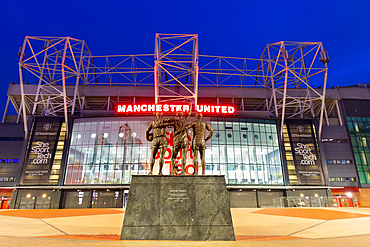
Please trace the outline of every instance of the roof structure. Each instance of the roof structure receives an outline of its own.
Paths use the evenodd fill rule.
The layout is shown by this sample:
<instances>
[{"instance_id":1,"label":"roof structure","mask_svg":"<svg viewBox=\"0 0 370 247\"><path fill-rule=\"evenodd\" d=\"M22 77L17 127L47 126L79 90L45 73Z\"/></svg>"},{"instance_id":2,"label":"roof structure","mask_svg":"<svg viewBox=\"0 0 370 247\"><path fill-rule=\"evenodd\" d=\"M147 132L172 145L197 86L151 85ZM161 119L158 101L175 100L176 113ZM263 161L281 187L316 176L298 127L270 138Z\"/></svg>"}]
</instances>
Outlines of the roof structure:
<instances>
[{"instance_id":1,"label":"roof structure","mask_svg":"<svg viewBox=\"0 0 370 247\"><path fill-rule=\"evenodd\" d=\"M133 103L152 100L156 103L186 101L214 103L218 104L222 101L236 106L242 112L253 111L266 113L266 118L282 118L282 127L286 118L320 118L320 133L324 115L338 102L331 101L325 104L328 56L321 42L292 42L284 41L268 44L259 58L245 58L205 55L198 54L198 34L155 34L155 54L117 55L93 55L85 41L67 37L36 37L26 36L19 57L20 84L10 85L7 107L10 101L18 113L18 122L22 114L24 123L28 115L41 116L64 116L67 124L67 116L83 116L89 112L112 111L117 104L129 101Z\"/></svg>"}]
</instances>

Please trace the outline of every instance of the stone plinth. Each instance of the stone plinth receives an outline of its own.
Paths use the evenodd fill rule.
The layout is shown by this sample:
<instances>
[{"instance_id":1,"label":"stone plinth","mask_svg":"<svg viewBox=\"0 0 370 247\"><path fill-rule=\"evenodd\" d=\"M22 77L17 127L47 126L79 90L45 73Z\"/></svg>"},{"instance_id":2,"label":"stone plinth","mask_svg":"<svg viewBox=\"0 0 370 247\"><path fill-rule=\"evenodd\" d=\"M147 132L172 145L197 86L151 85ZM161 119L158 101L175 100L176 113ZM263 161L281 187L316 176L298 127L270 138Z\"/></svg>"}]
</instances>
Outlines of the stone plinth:
<instances>
[{"instance_id":1,"label":"stone plinth","mask_svg":"<svg viewBox=\"0 0 370 247\"><path fill-rule=\"evenodd\" d=\"M133 175L131 183L121 236L121 240L200 240L204 241L208 240L235 241L235 237L230 210L228 194L226 187L224 176L149 176Z\"/></svg>"}]
</instances>

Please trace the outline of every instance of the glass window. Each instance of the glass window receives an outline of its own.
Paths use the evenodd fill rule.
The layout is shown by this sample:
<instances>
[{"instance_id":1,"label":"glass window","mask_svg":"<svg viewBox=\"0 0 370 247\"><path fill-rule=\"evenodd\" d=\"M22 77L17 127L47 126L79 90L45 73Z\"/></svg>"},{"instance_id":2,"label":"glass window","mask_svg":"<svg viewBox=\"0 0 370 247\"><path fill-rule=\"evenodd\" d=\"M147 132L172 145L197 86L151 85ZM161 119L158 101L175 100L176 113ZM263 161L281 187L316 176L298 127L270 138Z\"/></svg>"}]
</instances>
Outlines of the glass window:
<instances>
[{"instance_id":1,"label":"glass window","mask_svg":"<svg viewBox=\"0 0 370 247\"><path fill-rule=\"evenodd\" d=\"M107 117L105 118L86 118L76 119L73 125L71 139L66 168L65 184L128 184L133 174L147 174L149 170L149 164L151 153L151 143L146 140L145 131L153 117ZM225 175L227 184L283 184L280 151L278 147L275 121L222 118L211 118L204 117L203 120L209 123L214 130L214 134L211 141L207 142L207 147L205 155L206 163L206 174ZM173 128L167 128L167 139L168 145L165 157L165 163L163 169L164 174L169 174L173 144ZM185 172L191 173L193 152L191 147L193 135L192 130L188 130L190 145L186 157L186 163ZM155 175L158 170L159 155L157 155L154 170ZM181 166L181 154L177 154L177 164ZM198 158L198 169L200 162L200 158ZM58 176L59 171L54 175Z\"/></svg>"},{"instance_id":2,"label":"glass window","mask_svg":"<svg viewBox=\"0 0 370 247\"><path fill-rule=\"evenodd\" d=\"M218 132L219 136L218 138L219 140L219 144L226 144L226 135L225 131L220 131Z\"/></svg>"},{"instance_id":3,"label":"glass window","mask_svg":"<svg viewBox=\"0 0 370 247\"><path fill-rule=\"evenodd\" d=\"M233 131L234 145L240 146L241 142L240 143L241 133L238 131Z\"/></svg>"},{"instance_id":4,"label":"glass window","mask_svg":"<svg viewBox=\"0 0 370 247\"><path fill-rule=\"evenodd\" d=\"M226 131L226 143L229 145L233 145L234 141L234 136L232 132Z\"/></svg>"},{"instance_id":5,"label":"glass window","mask_svg":"<svg viewBox=\"0 0 370 247\"><path fill-rule=\"evenodd\" d=\"M241 153L241 147L239 146L235 146L233 147L234 151L235 163L241 164L240 163L242 162Z\"/></svg>"},{"instance_id":6,"label":"glass window","mask_svg":"<svg viewBox=\"0 0 370 247\"><path fill-rule=\"evenodd\" d=\"M253 132L247 132L247 137L248 145L253 146L254 146L255 142L254 140L255 138Z\"/></svg>"}]
</instances>

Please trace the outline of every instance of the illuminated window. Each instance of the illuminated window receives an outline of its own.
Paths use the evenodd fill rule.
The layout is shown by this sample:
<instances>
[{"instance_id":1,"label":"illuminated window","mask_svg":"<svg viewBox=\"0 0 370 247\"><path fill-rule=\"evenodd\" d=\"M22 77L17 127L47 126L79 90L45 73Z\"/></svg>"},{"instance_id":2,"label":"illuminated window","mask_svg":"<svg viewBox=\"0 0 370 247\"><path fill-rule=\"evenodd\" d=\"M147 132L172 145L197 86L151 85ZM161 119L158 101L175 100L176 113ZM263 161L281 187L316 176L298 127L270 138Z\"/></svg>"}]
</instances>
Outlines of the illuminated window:
<instances>
[{"instance_id":1,"label":"illuminated window","mask_svg":"<svg viewBox=\"0 0 370 247\"><path fill-rule=\"evenodd\" d=\"M148 173L151 150L151 143L146 140L145 131L153 117L120 117L116 118L95 118L75 119L71 136L71 141L67 159L67 165L65 173L65 184L129 184L132 175L143 175ZM207 144L206 155L206 175L225 175L227 184L284 184L276 125L275 121L266 120L235 118L215 118L203 117L204 121L210 124L214 131L214 135ZM173 128L167 128L168 149L165 156L164 175L169 173L172 152L173 138ZM192 151L190 147L187 154L187 164L185 168L185 173L192 173ZM190 144L193 137L192 129L188 129L188 134L190 138ZM181 160L178 155L177 163L181 165ZM154 171L156 173L156 163Z\"/></svg>"},{"instance_id":2,"label":"illuminated window","mask_svg":"<svg viewBox=\"0 0 370 247\"><path fill-rule=\"evenodd\" d=\"M51 174L49 178L49 184L50 184L54 185L58 183L59 176L61 163L64 145L66 133L66 126L64 122L63 121L62 126L60 131L59 138L57 144L56 151L54 157L53 163L51 170Z\"/></svg>"},{"instance_id":3,"label":"illuminated window","mask_svg":"<svg viewBox=\"0 0 370 247\"><path fill-rule=\"evenodd\" d=\"M370 140L370 118L348 117L347 116L347 120L350 137L354 153L355 163L357 167L360 183L365 184L370 184L370 171L369 167L370 163L370 154L369 150Z\"/></svg>"}]
</instances>

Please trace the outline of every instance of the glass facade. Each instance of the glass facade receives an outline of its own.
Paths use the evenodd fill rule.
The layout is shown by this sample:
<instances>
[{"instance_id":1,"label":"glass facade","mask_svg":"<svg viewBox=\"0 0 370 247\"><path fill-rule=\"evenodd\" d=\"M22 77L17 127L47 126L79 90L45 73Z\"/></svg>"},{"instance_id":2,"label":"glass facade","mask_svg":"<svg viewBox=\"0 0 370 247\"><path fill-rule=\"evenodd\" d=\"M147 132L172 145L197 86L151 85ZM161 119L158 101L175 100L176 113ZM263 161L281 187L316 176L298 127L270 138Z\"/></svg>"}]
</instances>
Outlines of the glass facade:
<instances>
[{"instance_id":1,"label":"glass facade","mask_svg":"<svg viewBox=\"0 0 370 247\"><path fill-rule=\"evenodd\" d=\"M370 118L351 117L347 117L347 121L351 140L352 145L360 181L361 184L370 184L370 168L369 170L370 164Z\"/></svg>"},{"instance_id":2,"label":"glass facade","mask_svg":"<svg viewBox=\"0 0 370 247\"><path fill-rule=\"evenodd\" d=\"M65 185L82 184L130 184L131 175L143 175L148 173L151 149L151 143L145 139L145 131L154 116L149 117L115 117L75 119L73 127L67 162L65 181ZM276 122L272 120L266 120L234 118L211 118L203 117L204 121L208 122L214 131L213 137L207 143L206 156L206 175L225 175L227 184L249 184L280 185L284 184L282 167L276 127ZM169 174L173 142L173 128L167 128L167 140L168 146L165 156L165 162L162 174ZM186 157L185 173L191 174L193 170L191 145L192 133L189 129L189 147ZM159 155L157 155L154 170L155 175L158 171L158 161ZM177 157L177 163L181 164L181 152Z\"/></svg>"}]
</instances>

